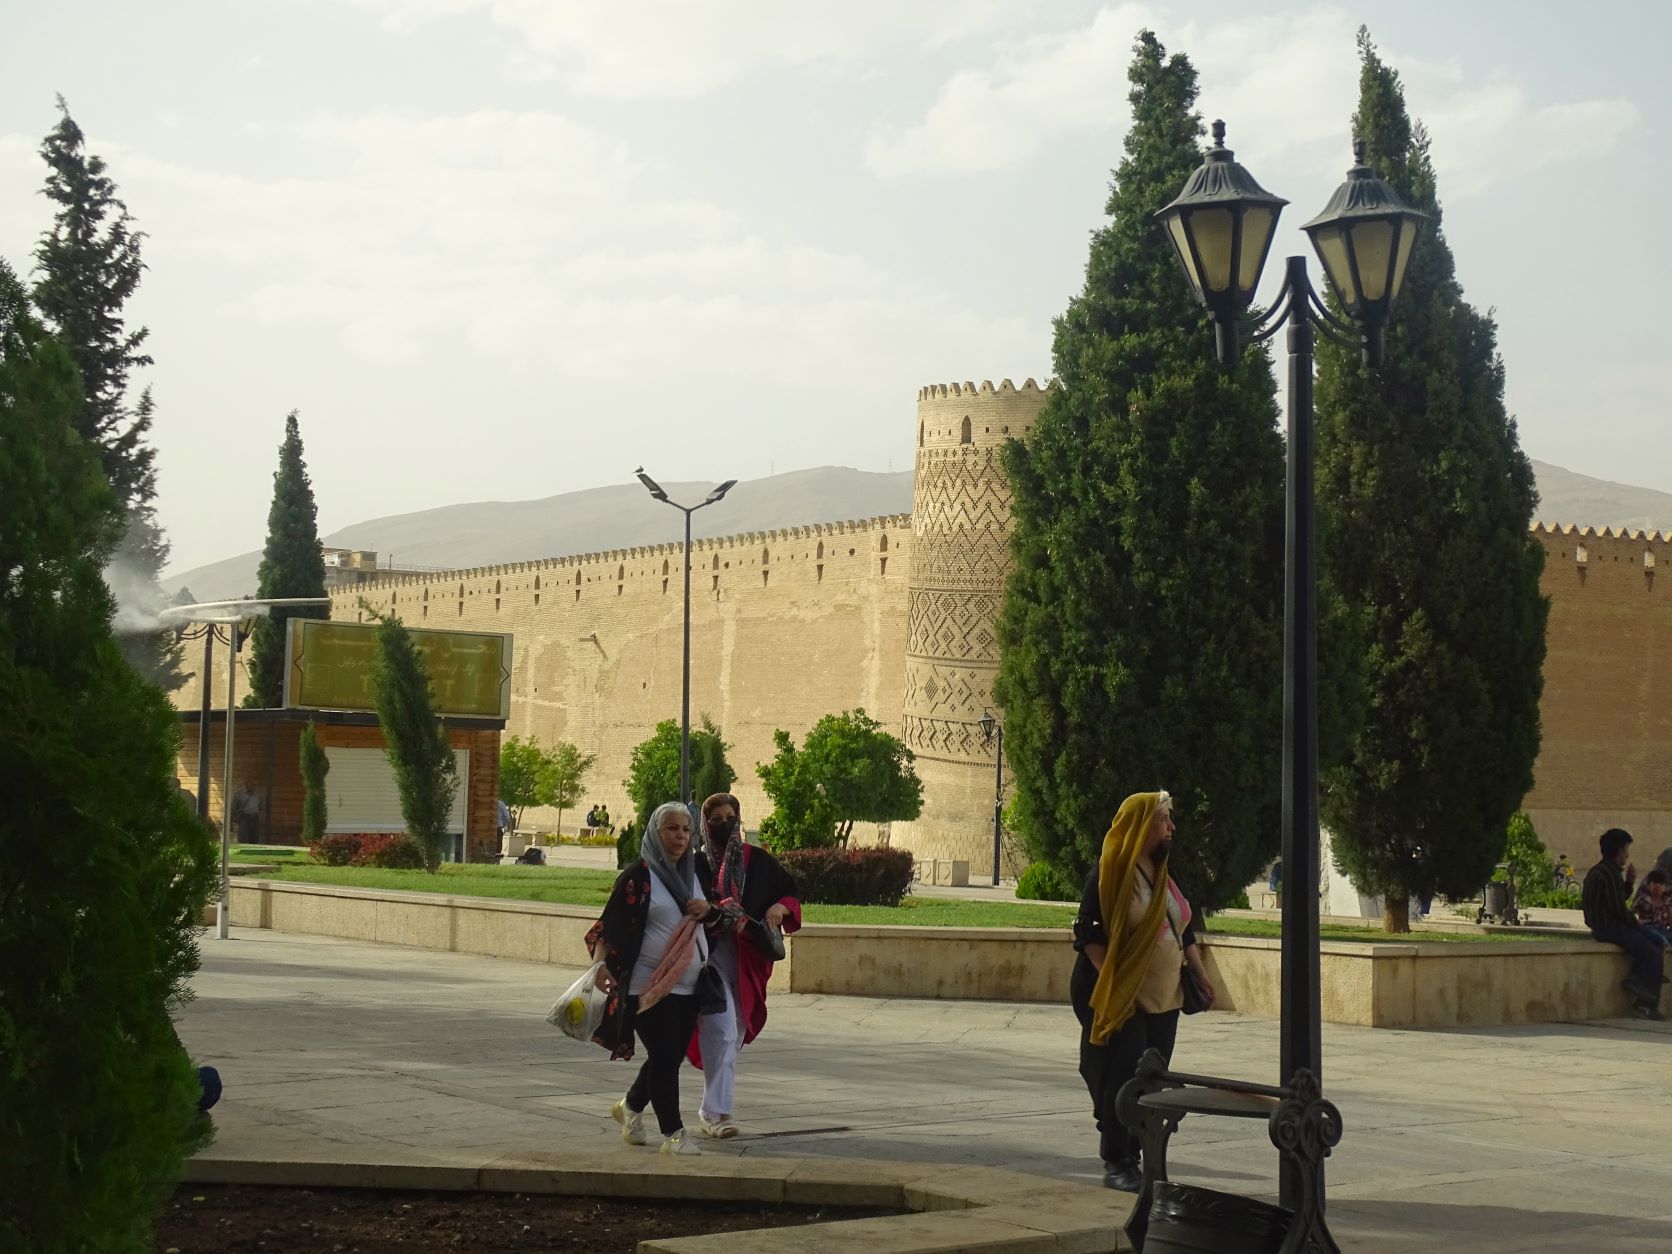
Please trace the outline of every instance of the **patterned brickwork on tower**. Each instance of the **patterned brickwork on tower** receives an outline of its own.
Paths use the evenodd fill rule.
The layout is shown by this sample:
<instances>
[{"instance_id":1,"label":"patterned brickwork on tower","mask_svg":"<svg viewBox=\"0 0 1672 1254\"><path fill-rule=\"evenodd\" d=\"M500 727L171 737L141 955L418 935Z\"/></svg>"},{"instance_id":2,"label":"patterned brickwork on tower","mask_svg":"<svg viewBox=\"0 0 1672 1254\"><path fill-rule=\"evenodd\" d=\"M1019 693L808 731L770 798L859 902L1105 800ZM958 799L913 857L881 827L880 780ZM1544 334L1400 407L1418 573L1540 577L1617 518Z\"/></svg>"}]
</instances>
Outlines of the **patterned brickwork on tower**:
<instances>
[{"instance_id":1,"label":"patterned brickwork on tower","mask_svg":"<svg viewBox=\"0 0 1672 1254\"><path fill-rule=\"evenodd\" d=\"M1038 417L1048 393L1029 378L1018 388L1007 378L996 387L990 382L930 386L919 390L913 513L913 558L907 593L907 634L902 729L924 783L925 807L919 821L895 827L894 844L910 847L919 857L968 858L973 875L990 872L995 746L983 740L977 721L989 706L998 662L996 623L1010 562L1011 495L1001 456L1006 440L1024 437Z\"/></svg>"}]
</instances>

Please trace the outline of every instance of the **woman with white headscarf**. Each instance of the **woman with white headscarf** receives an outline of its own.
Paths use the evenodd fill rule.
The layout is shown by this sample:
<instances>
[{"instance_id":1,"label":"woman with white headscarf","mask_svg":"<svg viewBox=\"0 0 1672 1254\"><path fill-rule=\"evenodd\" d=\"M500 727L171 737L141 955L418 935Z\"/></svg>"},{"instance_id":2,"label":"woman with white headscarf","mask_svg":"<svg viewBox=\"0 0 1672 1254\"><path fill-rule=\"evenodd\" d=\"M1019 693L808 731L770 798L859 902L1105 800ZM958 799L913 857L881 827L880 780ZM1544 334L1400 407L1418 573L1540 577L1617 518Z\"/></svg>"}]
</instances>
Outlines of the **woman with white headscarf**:
<instances>
[{"instance_id":1,"label":"woman with white headscarf","mask_svg":"<svg viewBox=\"0 0 1672 1254\"><path fill-rule=\"evenodd\" d=\"M595 1042L611 1050L611 1058L631 1059L635 1033L647 1054L633 1085L611 1109L627 1144L647 1144L642 1114L653 1107L662 1136L661 1153L687 1155L701 1152L686 1132L680 1109L678 1073L704 1001L713 999L714 976L703 979L710 951L703 925L718 918L718 911L705 899L695 871L690 810L682 803L670 802L655 808L641 838L640 860L620 873L600 920L588 938L592 952L606 964L597 977L599 987L611 994Z\"/></svg>"}]
</instances>

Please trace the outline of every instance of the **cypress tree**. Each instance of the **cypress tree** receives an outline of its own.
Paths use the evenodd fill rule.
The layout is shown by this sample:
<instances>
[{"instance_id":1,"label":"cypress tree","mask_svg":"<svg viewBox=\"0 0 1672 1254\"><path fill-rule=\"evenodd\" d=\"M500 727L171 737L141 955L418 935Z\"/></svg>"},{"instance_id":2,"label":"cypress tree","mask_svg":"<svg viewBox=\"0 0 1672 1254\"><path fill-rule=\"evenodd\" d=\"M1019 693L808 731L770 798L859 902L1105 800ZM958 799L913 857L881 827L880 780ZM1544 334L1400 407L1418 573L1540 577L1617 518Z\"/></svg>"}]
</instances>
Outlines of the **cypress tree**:
<instances>
[{"instance_id":1,"label":"cypress tree","mask_svg":"<svg viewBox=\"0 0 1672 1254\"><path fill-rule=\"evenodd\" d=\"M0 1180L0 1250L146 1251L153 1218L207 1127L195 1110L201 1089L170 1022L197 962L196 935L215 869L211 840L174 784L180 721L161 692L143 681L123 659L112 636L113 602L100 574L119 524L119 506L94 449L75 433L83 409L78 372L68 352L31 317L17 277L0 261L0 618L0 929Z\"/></svg>"},{"instance_id":2,"label":"cypress tree","mask_svg":"<svg viewBox=\"0 0 1672 1254\"><path fill-rule=\"evenodd\" d=\"M318 741L314 722L310 719L299 736L299 768L304 788L301 833L303 844L311 844L324 838L327 833L328 805L326 778L330 769L329 759Z\"/></svg>"},{"instance_id":3,"label":"cypress tree","mask_svg":"<svg viewBox=\"0 0 1672 1254\"><path fill-rule=\"evenodd\" d=\"M1255 348L1229 371L1212 361L1213 332L1153 217L1202 161L1196 73L1184 55L1168 56L1153 33L1144 31L1129 73L1133 119L1107 204L1108 222L1093 234L1084 288L1054 325L1057 384L1028 440L1006 446L1015 518L1013 568L1000 618L1001 660L994 696L1006 709L1006 748L1016 779L1015 821L1030 853L1078 881L1097 857L1110 818L1127 793L1165 787L1174 793L1180 830L1172 857L1174 872L1202 909L1220 908L1236 898L1276 847L1280 791L1283 456L1269 355Z\"/></svg>"},{"instance_id":4,"label":"cypress tree","mask_svg":"<svg viewBox=\"0 0 1672 1254\"><path fill-rule=\"evenodd\" d=\"M425 662L399 616L374 612L367 602L361 604L378 621L376 655L373 668L374 697L388 757L394 771L404 822L423 853L425 869L434 874L439 864L451 810L460 781L445 725L437 713Z\"/></svg>"},{"instance_id":5,"label":"cypress tree","mask_svg":"<svg viewBox=\"0 0 1672 1254\"><path fill-rule=\"evenodd\" d=\"M1321 807L1339 865L1363 891L1386 894L1386 925L1404 930L1408 895L1466 895L1479 889L1503 853L1506 827L1529 787L1540 738L1539 710L1547 603L1538 590L1544 555L1528 530L1537 499L1534 477L1504 403L1504 370L1493 320L1464 301L1445 234L1428 137L1408 116L1400 80L1360 29L1361 93L1352 128L1367 144L1367 160L1408 202L1432 216L1413 255L1388 333L1385 365L1373 372L1361 366L1356 352L1325 344L1319 347L1317 484L1321 522L1318 574L1349 611L1360 640L1367 714L1343 762L1325 770Z\"/></svg>"},{"instance_id":6,"label":"cypress tree","mask_svg":"<svg viewBox=\"0 0 1672 1254\"><path fill-rule=\"evenodd\" d=\"M317 529L317 509L304 460L296 410L287 416L269 515L267 537L258 575L259 597L323 597L326 591L323 557ZM252 649L249 660L250 688L245 705L267 708L282 706L285 666L285 624L291 617L329 618L330 607L275 607L269 616L257 620L251 636Z\"/></svg>"},{"instance_id":7,"label":"cypress tree","mask_svg":"<svg viewBox=\"0 0 1672 1254\"><path fill-rule=\"evenodd\" d=\"M141 257L142 239L101 158L86 152L84 135L59 97L60 120L39 149L49 169L43 192L57 208L53 224L36 247L35 304L68 350L82 378L82 395L74 429L95 449L124 516L124 539L108 557L122 606L116 625L124 654L141 674L169 692L181 686L180 651L170 634L154 630L153 617L167 602L156 581L170 550L152 509L156 493L155 451L146 443L155 415L148 388L133 404L128 399L128 373L153 361L142 351L148 329L127 330L121 310L138 287L144 267Z\"/></svg>"}]
</instances>

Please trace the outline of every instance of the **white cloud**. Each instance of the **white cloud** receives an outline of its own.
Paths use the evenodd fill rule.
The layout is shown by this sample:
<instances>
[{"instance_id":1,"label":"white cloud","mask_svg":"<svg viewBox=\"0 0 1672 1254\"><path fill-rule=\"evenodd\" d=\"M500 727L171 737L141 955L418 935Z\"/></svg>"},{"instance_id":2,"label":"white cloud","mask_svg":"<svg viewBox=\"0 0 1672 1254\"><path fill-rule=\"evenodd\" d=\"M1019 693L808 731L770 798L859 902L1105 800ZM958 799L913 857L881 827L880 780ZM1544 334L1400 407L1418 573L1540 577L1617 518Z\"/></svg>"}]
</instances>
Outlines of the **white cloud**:
<instances>
[{"instance_id":1,"label":"white cloud","mask_svg":"<svg viewBox=\"0 0 1672 1254\"><path fill-rule=\"evenodd\" d=\"M485 111L419 121L391 115L315 119L292 127L330 176L251 178L178 165L115 149L129 198L146 206L147 257L156 273L220 272L229 313L334 339L372 366L423 364L460 346L472 356L519 363L535 358L566 378L633 378L652 359L662 371L735 379L741 359L758 375L785 381L825 373L833 360L905 363L929 343L934 358L960 344L983 344L1000 360L1002 345L1040 337L1018 321L963 308L937 291L901 279L868 259L762 233L718 205L666 190L678 184L661 165L608 136L554 113ZM0 169L26 158L21 140L0 141Z\"/></svg>"},{"instance_id":2,"label":"white cloud","mask_svg":"<svg viewBox=\"0 0 1672 1254\"><path fill-rule=\"evenodd\" d=\"M1027 18L1030 6L991 0L849 0L836 5L795 0L637 0L628 5L614 0L350 0L380 13L391 26L404 29L480 11L521 43L512 58L517 74L528 79L552 73L580 92L615 99L694 98L767 65L805 66L843 64L887 48L933 46Z\"/></svg>"},{"instance_id":3,"label":"white cloud","mask_svg":"<svg viewBox=\"0 0 1672 1254\"><path fill-rule=\"evenodd\" d=\"M1128 117L1126 76L1135 35L1143 27L1153 28L1169 51L1184 52L1198 71L1203 115L1228 119L1231 144L1256 168L1291 157L1308 168L1333 171L1348 164L1347 122L1357 100L1356 17L1334 6L1318 6L1238 19L1203 22L1155 5L1130 3L1102 8L1085 26L999 50L987 64L952 73L917 123L875 127L866 149L867 166L882 178L944 173L973 174L1018 166L1056 139L1082 131L1124 130ZM1454 62L1434 65L1385 47L1382 54L1406 79L1408 107L1432 130L1443 192L1452 196L1475 195L1503 176L1609 151L1637 121L1637 107L1623 99L1541 103L1522 85L1504 80L1477 87L1483 76Z\"/></svg>"}]
</instances>

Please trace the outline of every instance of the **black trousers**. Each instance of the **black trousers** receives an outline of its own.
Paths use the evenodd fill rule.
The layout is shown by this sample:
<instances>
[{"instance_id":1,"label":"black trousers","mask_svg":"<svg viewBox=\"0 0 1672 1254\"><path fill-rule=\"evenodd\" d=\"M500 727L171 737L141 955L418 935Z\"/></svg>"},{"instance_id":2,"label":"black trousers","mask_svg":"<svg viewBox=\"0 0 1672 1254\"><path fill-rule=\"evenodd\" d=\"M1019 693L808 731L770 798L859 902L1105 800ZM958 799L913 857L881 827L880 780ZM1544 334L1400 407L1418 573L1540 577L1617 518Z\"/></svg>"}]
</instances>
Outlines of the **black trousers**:
<instances>
[{"instance_id":1,"label":"black trousers","mask_svg":"<svg viewBox=\"0 0 1672 1254\"><path fill-rule=\"evenodd\" d=\"M1654 994L1654 1002L1648 1004L1658 1005L1665 951L1659 940L1640 925L1632 926L1616 926L1593 930L1592 935L1596 940L1617 946L1625 950L1631 960L1631 980Z\"/></svg>"},{"instance_id":2,"label":"black trousers","mask_svg":"<svg viewBox=\"0 0 1672 1254\"><path fill-rule=\"evenodd\" d=\"M626 1096L627 1107L641 1113L648 1105L654 1108L659 1127L664 1136L670 1136L684 1126L680 1110L678 1074L694 1032L698 1015L697 1000L694 994L670 994L645 1012L637 1013L635 996L635 1031L645 1049L646 1058Z\"/></svg>"},{"instance_id":3,"label":"black trousers","mask_svg":"<svg viewBox=\"0 0 1672 1254\"><path fill-rule=\"evenodd\" d=\"M1117 1102L1120 1089L1135 1076L1137 1064L1148 1049L1155 1048L1169 1064L1175 1044L1180 1010L1151 1014L1136 1009L1126 1023L1101 1046L1090 1041L1091 1009L1077 1002L1074 1008L1081 1024L1080 1073L1090 1093L1100 1138L1101 1156L1106 1165L1139 1158L1140 1142L1119 1120Z\"/></svg>"}]
</instances>

